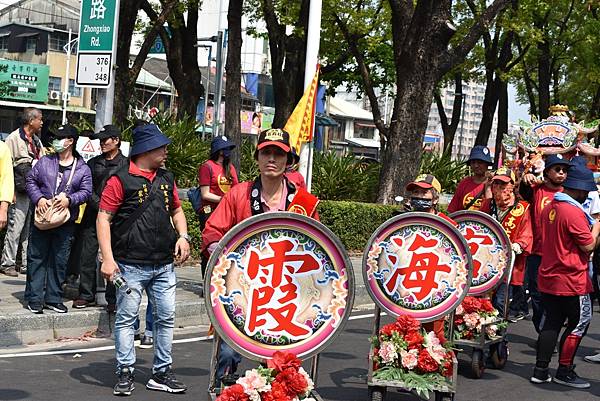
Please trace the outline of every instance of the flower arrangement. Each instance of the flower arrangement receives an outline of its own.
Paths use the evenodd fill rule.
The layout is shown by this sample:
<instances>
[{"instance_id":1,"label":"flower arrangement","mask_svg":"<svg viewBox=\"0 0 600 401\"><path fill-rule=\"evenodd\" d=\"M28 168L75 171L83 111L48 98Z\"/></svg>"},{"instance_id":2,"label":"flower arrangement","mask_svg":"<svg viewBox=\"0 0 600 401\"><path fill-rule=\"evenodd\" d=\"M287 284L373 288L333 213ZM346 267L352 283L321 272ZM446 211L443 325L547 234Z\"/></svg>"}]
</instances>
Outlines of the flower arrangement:
<instances>
[{"instance_id":1,"label":"flower arrangement","mask_svg":"<svg viewBox=\"0 0 600 401\"><path fill-rule=\"evenodd\" d=\"M396 322L386 325L379 330L378 336L372 338L373 378L384 381L400 381L407 387L414 389L418 394L428 398L429 392L440 386L448 384L448 380L453 374L453 354L448 343L443 344L434 332L426 332L421 326L420 322L409 316L401 315Z\"/></svg>"},{"instance_id":2,"label":"flower arrangement","mask_svg":"<svg viewBox=\"0 0 600 401\"><path fill-rule=\"evenodd\" d=\"M246 371L244 376L239 378L235 384L224 389L215 401L316 401L309 395L314 387L314 383L301 365L301 361L294 354L277 351L267 363L267 367L260 367Z\"/></svg>"},{"instance_id":3,"label":"flower arrangement","mask_svg":"<svg viewBox=\"0 0 600 401\"><path fill-rule=\"evenodd\" d=\"M484 333L488 339L493 339L499 336L500 331L507 327L507 322L499 320L499 311L494 308L490 300L486 298L479 298L467 296L455 311L454 320L454 339L465 339L470 340L478 337Z\"/></svg>"}]
</instances>

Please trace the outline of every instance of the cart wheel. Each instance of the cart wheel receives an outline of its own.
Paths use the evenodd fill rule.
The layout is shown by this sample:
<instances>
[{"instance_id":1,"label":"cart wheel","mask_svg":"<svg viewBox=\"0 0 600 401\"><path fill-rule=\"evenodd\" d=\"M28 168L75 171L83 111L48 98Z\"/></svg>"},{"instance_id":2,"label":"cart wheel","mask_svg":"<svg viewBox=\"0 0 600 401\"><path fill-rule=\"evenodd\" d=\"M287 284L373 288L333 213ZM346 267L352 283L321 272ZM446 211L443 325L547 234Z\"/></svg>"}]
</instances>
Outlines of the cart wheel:
<instances>
[{"instance_id":1,"label":"cart wheel","mask_svg":"<svg viewBox=\"0 0 600 401\"><path fill-rule=\"evenodd\" d=\"M505 366L508 359L509 353L508 345L506 341L503 341L498 343L491 346L490 349L490 357L494 368L499 369L503 369Z\"/></svg>"},{"instance_id":2,"label":"cart wheel","mask_svg":"<svg viewBox=\"0 0 600 401\"><path fill-rule=\"evenodd\" d=\"M472 355L471 371L474 378L477 379L481 378L485 370L485 364L483 356L483 350L478 349L474 349Z\"/></svg>"},{"instance_id":3,"label":"cart wheel","mask_svg":"<svg viewBox=\"0 0 600 401\"><path fill-rule=\"evenodd\" d=\"M436 392L435 395L435 401L454 401L454 393L448 393Z\"/></svg>"},{"instance_id":4,"label":"cart wheel","mask_svg":"<svg viewBox=\"0 0 600 401\"><path fill-rule=\"evenodd\" d=\"M374 401L383 401L385 400L386 392L386 388L384 387L380 387L370 386L368 387L369 395L369 400Z\"/></svg>"}]
</instances>

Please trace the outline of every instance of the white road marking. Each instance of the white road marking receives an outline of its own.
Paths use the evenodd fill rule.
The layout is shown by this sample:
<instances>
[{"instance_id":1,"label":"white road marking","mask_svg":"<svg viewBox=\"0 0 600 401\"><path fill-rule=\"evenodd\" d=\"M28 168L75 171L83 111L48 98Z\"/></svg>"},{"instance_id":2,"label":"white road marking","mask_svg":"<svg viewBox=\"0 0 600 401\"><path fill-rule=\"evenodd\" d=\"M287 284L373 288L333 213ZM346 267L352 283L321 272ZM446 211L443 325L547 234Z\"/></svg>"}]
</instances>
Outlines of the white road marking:
<instances>
[{"instance_id":1,"label":"white road marking","mask_svg":"<svg viewBox=\"0 0 600 401\"><path fill-rule=\"evenodd\" d=\"M87 348L41 351L35 352L27 352L4 354L0 354L0 359L5 358L30 357L35 356L46 356L70 354L81 354L85 353L106 351L115 349L114 344L109 346L106 346ZM197 342L209 340L213 338L213 336L202 336L200 337L194 337L174 340L172 344L177 344ZM355 320L372 318L376 315L373 313L367 314L350 316L348 320ZM382 311L381 315L386 315L386 313Z\"/></svg>"}]
</instances>

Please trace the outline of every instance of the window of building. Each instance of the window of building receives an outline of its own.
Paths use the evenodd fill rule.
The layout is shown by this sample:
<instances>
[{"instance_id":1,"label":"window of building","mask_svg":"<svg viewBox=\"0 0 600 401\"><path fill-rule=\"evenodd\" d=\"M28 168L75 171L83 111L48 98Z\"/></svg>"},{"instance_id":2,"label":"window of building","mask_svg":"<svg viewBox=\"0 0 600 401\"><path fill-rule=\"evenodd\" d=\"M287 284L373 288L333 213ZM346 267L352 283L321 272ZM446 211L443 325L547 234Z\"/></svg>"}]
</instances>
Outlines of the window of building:
<instances>
[{"instance_id":1,"label":"window of building","mask_svg":"<svg viewBox=\"0 0 600 401\"><path fill-rule=\"evenodd\" d=\"M75 86L75 81L71 79L69 81L69 94L73 97L82 97L82 88L80 87Z\"/></svg>"},{"instance_id":2,"label":"window of building","mask_svg":"<svg viewBox=\"0 0 600 401\"><path fill-rule=\"evenodd\" d=\"M61 81L62 81L60 77L55 77L51 76L49 77L48 90L51 91L61 91Z\"/></svg>"},{"instance_id":3,"label":"window of building","mask_svg":"<svg viewBox=\"0 0 600 401\"><path fill-rule=\"evenodd\" d=\"M49 49L51 50L63 52L64 51L64 47L67 43L67 39L64 37L58 35L52 34L49 39Z\"/></svg>"},{"instance_id":4,"label":"window of building","mask_svg":"<svg viewBox=\"0 0 600 401\"><path fill-rule=\"evenodd\" d=\"M354 126L354 138L374 139L374 133L375 129L373 125L374 124L366 123L355 123Z\"/></svg>"},{"instance_id":5,"label":"window of building","mask_svg":"<svg viewBox=\"0 0 600 401\"><path fill-rule=\"evenodd\" d=\"M4 36L0 37L0 51L3 50L8 50L8 40L9 42L8 36Z\"/></svg>"},{"instance_id":6,"label":"window of building","mask_svg":"<svg viewBox=\"0 0 600 401\"><path fill-rule=\"evenodd\" d=\"M35 51L37 46L37 37L31 37L26 39L26 51Z\"/></svg>"}]
</instances>

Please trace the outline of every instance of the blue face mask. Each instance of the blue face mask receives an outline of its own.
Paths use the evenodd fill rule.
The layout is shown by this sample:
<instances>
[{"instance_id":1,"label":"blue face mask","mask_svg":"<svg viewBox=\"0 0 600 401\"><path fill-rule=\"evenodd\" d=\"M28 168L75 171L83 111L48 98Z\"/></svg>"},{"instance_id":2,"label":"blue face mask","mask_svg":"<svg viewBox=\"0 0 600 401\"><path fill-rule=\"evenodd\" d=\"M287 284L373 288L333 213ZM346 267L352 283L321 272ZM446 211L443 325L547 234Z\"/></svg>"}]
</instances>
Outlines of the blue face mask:
<instances>
[{"instance_id":1,"label":"blue face mask","mask_svg":"<svg viewBox=\"0 0 600 401\"><path fill-rule=\"evenodd\" d=\"M51 144L53 149L55 150L55 152L59 153L63 152L66 148L65 143L66 139L54 139Z\"/></svg>"},{"instance_id":2,"label":"blue face mask","mask_svg":"<svg viewBox=\"0 0 600 401\"><path fill-rule=\"evenodd\" d=\"M433 207L433 200L431 199L417 198L411 198L410 200L410 204L413 211L422 212L426 212L430 211Z\"/></svg>"}]
</instances>

